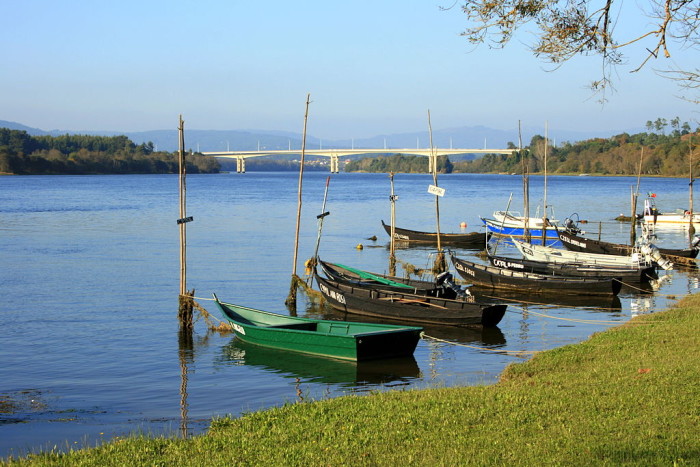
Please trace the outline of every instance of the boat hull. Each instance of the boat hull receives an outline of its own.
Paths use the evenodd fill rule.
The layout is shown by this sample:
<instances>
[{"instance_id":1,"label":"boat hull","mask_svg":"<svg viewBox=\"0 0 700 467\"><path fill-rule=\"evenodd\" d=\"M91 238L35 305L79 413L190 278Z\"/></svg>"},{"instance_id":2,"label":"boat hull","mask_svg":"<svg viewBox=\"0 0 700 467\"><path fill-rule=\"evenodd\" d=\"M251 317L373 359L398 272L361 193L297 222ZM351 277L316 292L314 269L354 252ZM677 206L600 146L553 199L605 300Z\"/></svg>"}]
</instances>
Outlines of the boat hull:
<instances>
[{"instance_id":1,"label":"boat hull","mask_svg":"<svg viewBox=\"0 0 700 467\"><path fill-rule=\"evenodd\" d=\"M630 255L634 252L634 248L628 245L612 243L588 238L573 234L566 231L559 231L559 239L566 248L572 251L595 253L611 255L620 255L625 256ZM698 254L698 248L677 249L661 248L657 247L658 251L663 255L687 258L696 258Z\"/></svg>"},{"instance_id":2,"label":"boat hull","mask_svg":"<svg viewBox=\"0 0 700 467\"><path fill-rule=\"evenodd\" d=\"M497 236L510 237L516 237L521 238L526 236L524 227L520 225L506 224L502 224L492 219L480 218L490 233ZM558 235L556 229L553 227L547 227L545 230L545 238L550 239L558 239ZM532 238L541 238L543 234L543 230L540 226L539 228L529 228L527 231Z\"/></svg>"},{"instance_id":3,"label":"boat hull","mask_svg":"<svg viewBox=\"0 0 700 467\"><path fill-rule=\"evenodd\" d=\"M555 275L573 277L602 278L616 278L626 283L633 282L648 282L649 280L658 279L655 266L651 266L647 268L592 266L573 263L555 264L542 261L529 260L521 258L513 258L489 255L489 262L495 267L517 271L548 275Z\"/></svg>"},{"instance_id":4,"label":"boat hull","mask_svg":"<svg viewBox=\"0 0 700 467\"><path fill-rule=\"evenodd\" d=\"M384 290L363 288L350 284L326 279L315 273L316 280L322 294L329 304L339 311L389 320L446 326L496 326L504 316L507 306L477 303L460 300L452 300Z\"/></svg>"},{"instance_id":5,"label":"boat hull","mask_svg":"<svg viewBox=\"0 0 700 467\"><path fill-rule=\"evenodd\" d=\"M451 245L480 248L484 246L487 240L485 234L480 232L462 233L440 233L440 241L442 245ZM420 244L437 244L437 233L416 231L402 228L394 227L394 239L400 242L406 242ZM386 224L382 221L382 225L387 234L391 237L391 226Z\"/></svg>"},{"instance_id":6,"label":"boat hull","mask_svg":"<svg viewBox=\"0 0 700 467\"><path fill-rule=\"evenodd\" d=\"M614 278L580 278L537 274L494 267L475 263L452 256L451 258L456 270L466 281L495 289L518 290L525 291L529 293L550 293L584 295L617 295L621 288L621 282Z\"/></svg>"},{"instance_id":7,"label":"boat hull","mask_svg":"<svg viewBox=\"0 0 700 467\"><path fill-rule=\"evenodd\" d=\"M232 326L237 338L249 343L276 349L354 361L361 361L388 358L405 357L413 354L422 331L420 327L326 320L318 320L286 316L222 302L216 300L217 305L225 318Z\"/></svg>"}]
</instances>

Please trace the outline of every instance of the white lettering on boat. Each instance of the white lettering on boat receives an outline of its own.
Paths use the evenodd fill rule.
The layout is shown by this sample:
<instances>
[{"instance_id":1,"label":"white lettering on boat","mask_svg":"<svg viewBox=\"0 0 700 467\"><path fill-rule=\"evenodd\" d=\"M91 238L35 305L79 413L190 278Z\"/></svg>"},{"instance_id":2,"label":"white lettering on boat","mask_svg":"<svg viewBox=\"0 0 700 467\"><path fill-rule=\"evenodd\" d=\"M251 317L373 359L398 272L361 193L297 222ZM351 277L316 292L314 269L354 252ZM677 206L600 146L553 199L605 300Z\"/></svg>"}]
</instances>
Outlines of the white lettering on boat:
<instances>
[{"instance_id":1,"label":"white lettering on boat","mask_svg":"<svg viewBox=\"0 0 700 467\"><path fill-rule=\"evenodd\" d=\"M502 268L513 269L520 269L518 270L524 269L524 265L518 263L514 263L507 261L499 259L494 259L493 262L494 266Z\"/></svg>"},{"instance_id":2,"label":"white lettering on boat","mask_svg":"<svg viewBox=\"0 0 700 467\"><path fill-rule=\"evenodd\" d=\"M473 277L475 276L474 272L471 270L458 263L456 263L455 266L457 269Z\"/></svg>"},{"instance_id":3,"label":"white lettering on boat","mask_svg":"<svg viewBox=\"0 0 700 467\"><path fill-rule=\"evenodd\" d=\"M238 333L244 335L245 335L245 331L243 327L235 323L231 323L232 328Z\"/></svg>"},{"instance_id":4,"label":"white lettering on boat","mask_svg":"<svg viewBox=\"0 0 700 467\"><path fill-rule=\"evenodd\" d=\"M323 293L327 295L334 300L341 304L345 305L346 303L345 297L341 294L335 291L330 290L325 286L322 284L320 284L320 287Z\"/></svg>"}]
</instances>

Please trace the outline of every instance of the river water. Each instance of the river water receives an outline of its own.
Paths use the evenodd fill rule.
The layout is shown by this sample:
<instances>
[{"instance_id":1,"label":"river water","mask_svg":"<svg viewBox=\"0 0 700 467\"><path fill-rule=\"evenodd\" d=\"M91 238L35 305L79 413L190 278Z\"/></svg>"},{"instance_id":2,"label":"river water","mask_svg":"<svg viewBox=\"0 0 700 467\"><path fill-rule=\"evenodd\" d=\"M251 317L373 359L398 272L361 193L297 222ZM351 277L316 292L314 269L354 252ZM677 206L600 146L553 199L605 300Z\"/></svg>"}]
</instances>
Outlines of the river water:
<instances>
[{"instance_id":1,"label":"river water","mask_svg":"<svg viewBox=\"0 0 700 467\"><path fill-rule=\"evenodd\" d=\"M577 342L637 314L659 311L699 286L696 272L663 272L657 293L643 295L627 289L612 306L609 300L570 304L513 303L498 328L483 331L430 328L425 333L439 339L422 339L412 359L362 366L242 346L232 335L209 331L203 319L197 321L192 339L179 334L177 318L179 268L177 175L137 175L133 176L46 176L0 177L0 284L2 288L0 350L0 458L45 449L88 446L137 432L178 435L203 433L212 417L240 414L282 404L377 391L494 383L507 364L523 361L526 356L496 351L539 351ZM215 315L210 296L215 292L222 300L285 314L292 270L298 179L297 173L250 173L242 174L191 175L187 177L188 233L188 289L195 289L198 302ZM321 258L381 273L388 268L388 239L379 222L390 218L389 179L386 174L334 174L331 178L320 250ZM548 200L559 220L576 213L596 236L600 228L604 240L625 242L629 236L629 226L611 220L619 214L629 214L630 190L637 180L630 177L554 177L548 179ZM467 222L467 231L483 230L478 219L506 206L513 192L511 209L522 210L522 184L519 176L454 174L440 176L439 183L447 192L440 200L441 232L459 232L461 222ZM431 176L397 174L395 179L397 226L419 230L435 230L435 197L427 192ZM306 172L299 250L299 275L315 247L326 173ZM680 179L644 178L640 192L654 191L661 210L687 206L687 182ZM434 260L431 248L398 249L398 261L427 268ZM689 241L684 230L659 230L658 245L681 247ZM298 315L333 317L333 312L318 307L299 294ZM531 177L531 206L542 202L543 177ZM455 254L471 259L475 251L455 250Z\"/></svg>"}]
</instances>

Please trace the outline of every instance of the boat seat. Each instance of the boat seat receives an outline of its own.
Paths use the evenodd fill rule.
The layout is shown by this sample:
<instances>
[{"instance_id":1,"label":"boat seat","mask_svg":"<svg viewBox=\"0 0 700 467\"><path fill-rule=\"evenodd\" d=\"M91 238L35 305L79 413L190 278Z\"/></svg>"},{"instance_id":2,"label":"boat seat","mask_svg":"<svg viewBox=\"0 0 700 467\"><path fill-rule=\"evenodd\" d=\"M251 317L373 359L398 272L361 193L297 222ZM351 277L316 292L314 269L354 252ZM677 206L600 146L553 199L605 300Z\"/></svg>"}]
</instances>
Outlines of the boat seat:
<instances>
[{"instance_id":1,"label":"boat seat","mask_svg":"<svg viewBox=\"0 0 700 467\"><path fill-rule=\"evenodd\" d=\"M316 331L317 323L311 322L306 323L296 323L276 325L267 326L268 328L283 329L308 330L306 331Z\"/></svg>"}]
</instances>

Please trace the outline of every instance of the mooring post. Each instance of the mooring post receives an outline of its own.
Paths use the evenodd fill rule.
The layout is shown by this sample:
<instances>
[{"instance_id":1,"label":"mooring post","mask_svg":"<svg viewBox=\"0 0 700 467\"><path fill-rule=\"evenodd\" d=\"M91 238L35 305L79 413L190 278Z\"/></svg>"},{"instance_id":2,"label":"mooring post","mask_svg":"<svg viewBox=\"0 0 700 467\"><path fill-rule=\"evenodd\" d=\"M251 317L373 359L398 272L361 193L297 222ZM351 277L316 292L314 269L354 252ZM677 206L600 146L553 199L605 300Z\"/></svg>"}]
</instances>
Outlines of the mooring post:
<instances>
[{"instance_id":1,"label":"mooring post","mask_svg":"<svg viewBox=\"0 0 700 467\"><path fill-rule=\"evenodd\" d=\"M179 226L180 250L180 272L179 305L178 317L181 327L192 329L193 299L194 291L188 293L186 289L186 224L193 219L186 216L186 166L184 146L184 122L180 114L178 132L179 130L179 217L177 223Z\"/></svg>"},{"instance_id":2,"label":"mooring post","mask_svg":"<svg viewBox=\"0 0 700 467\"><path fill-rule=\"evenodd\" d=\"M292 308L296 308L296 297L297 287L300 280L297 275L298 244L300 227L300 222L302 203L302 189L305 155L306 135L308 115L308 111L310 100L310 93L307 93L307 97L303 128L302 143L298 184L298 202L296 223L295 240L292 275L289 295L285 302L288 307Z\"/></svg>"}]
</instances>

